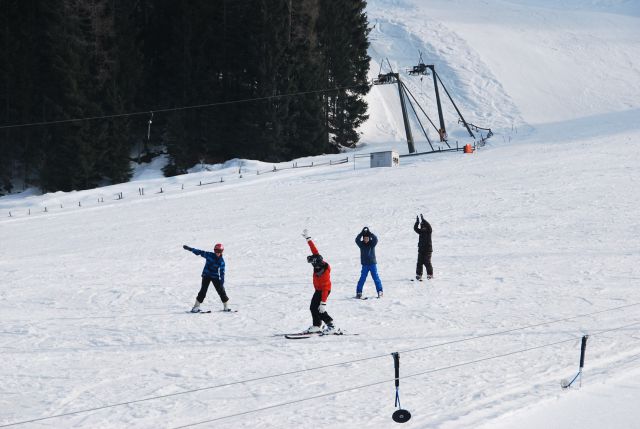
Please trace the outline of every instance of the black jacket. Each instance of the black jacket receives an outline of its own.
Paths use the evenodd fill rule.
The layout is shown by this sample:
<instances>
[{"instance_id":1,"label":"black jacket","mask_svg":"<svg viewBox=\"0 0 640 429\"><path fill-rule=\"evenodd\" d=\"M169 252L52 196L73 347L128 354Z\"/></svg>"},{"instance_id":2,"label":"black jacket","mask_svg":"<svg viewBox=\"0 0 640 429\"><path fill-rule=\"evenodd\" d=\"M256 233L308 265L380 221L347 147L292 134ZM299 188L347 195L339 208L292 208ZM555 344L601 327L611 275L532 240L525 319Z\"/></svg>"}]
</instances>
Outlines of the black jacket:
<instances>
[{"instance_id":1,"label":"black jacket","mask_svg":"<svg viewBox=\"0 0 640 429\"><path fill-rule=\"evenodd\" d=\"M418 221L415 222L414 227L414 231L419 234L419 238L418 247L420 251L426 251L433 252L432 243L432 229L430 224L424 219L420 226Z\"/></svg>"}]
</instances>

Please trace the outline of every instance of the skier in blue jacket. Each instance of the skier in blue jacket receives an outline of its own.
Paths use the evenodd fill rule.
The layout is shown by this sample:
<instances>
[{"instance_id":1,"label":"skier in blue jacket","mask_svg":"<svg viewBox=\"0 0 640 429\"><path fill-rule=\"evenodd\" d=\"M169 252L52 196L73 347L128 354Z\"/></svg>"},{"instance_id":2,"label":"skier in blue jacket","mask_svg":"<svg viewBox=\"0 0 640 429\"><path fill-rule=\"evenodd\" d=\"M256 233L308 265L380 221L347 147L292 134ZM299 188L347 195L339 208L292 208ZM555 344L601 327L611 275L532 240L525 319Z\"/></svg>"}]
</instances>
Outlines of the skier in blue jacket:
<instances>
[{"instance_id":1,"label":"skier in blue jacket","mask_svg":"<svg viewBox=\"0 0 640 429\"><path fill-rule=\"evenodd\" d=\"M209 252L197 249L184 245L183 248L193 253L206 259L205 266L202 273L202 279L201 288L198 294L194 305L191 312L195 313L200 312L200 304L204 301L210 283L212 282L224 306L223 311L230 311L228 304L229 299L224 288L225 272L225 262L222 254L225 248L220 242L214 245L214 252Z\"/></svg>"},{"instance_id":2,"label":"skier in blue jacket","mask_svg":"<svg viewBox=\"0 0 640 429\"><path fill-rule=\"evenodd\" d=\"M361 275L356 287L356 298L361 299L363 286L369 273L370 272L375 284L379 299L383 296L383 287L377 271L377 264L375 252L375 248L378 242L376 235L371 232L368 227L364 227L360 233L356 237L355 241L360 250L361 264L362 264Z\"/></svg>"}]
</instances>

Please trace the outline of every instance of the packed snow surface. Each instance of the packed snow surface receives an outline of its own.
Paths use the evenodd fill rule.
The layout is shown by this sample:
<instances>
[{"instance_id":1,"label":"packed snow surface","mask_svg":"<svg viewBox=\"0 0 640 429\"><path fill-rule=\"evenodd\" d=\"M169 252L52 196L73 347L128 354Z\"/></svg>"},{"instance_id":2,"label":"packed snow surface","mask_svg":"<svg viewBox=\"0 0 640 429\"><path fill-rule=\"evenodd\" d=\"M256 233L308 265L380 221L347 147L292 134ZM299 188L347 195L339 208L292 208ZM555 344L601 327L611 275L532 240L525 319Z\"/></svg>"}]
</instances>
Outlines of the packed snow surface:
<instances>
[{"instance_id":1,"label":"packed snow surface","mask_svg":"<svg viewBox=\"0 0 640 429\"><path fill-rule=\"evenodd\" d=\"M410 77L404 72L422 58L438 72L467 121L494 130L495 136L473 154L450 152L401 158L400 167L369 169L367 159L352 156L391 148L408 153L395 86L375 86L368 96L370 113L358 151L297 160L275 165L239 159L217 166L196 166L186 175L163 179L157 172L163 161L138 168L133 182L86 191L37 195L33 192L0 198L0 427L149 428L161 427L270 428L313 426L332 428L392 428L395 392L392 352L400 352L400 395L402 407L413 413L408 428L630 428L639 420L640 294L640 174L640 7L635 1L566 1L370 0L368 9L371 31L372 78L390 63L432 118L436 118L432 76ZM327 307L337 326L350 335L288 340L277 334L300 331L311 324L312 269L305 261L310 250L301 234L305 227L332 268L333 287ZM211 314L188 314L198 291L203 259L181 249L183 244L210 251L216 242L225 243L226 287L234 313L225 313L212 286L203 305ZM385 297L363 301L353 299L361 261L353 238L366 225L380 238L376 253ZM433 227L435 279L413 283L418 240L412 225L421 212ZM474 142L457 123L456 112L445 99L445 117L452 142ZM563 391L559 381L577 374L581 336L589 335L582 381ZM430 150L427 139L416 137L418 151ZM369 278L364 295L373 296L375 289Z\"/></svg>"}]
</instances>

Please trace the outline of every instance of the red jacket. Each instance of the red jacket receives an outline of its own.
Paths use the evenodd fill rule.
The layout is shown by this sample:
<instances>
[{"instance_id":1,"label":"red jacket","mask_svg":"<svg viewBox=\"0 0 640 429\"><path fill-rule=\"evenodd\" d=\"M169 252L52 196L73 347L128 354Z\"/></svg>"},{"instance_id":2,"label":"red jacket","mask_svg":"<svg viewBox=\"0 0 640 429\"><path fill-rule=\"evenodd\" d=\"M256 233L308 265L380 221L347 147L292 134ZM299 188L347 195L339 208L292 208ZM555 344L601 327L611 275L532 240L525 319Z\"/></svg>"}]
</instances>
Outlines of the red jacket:
<instances>
[{"instance_id":1,"label":"red jacket","mask_svg":"<svg viewBox=\"0 0 640 429\"><path fill-rule=\"evenodd\" d=\"M329 264L325 262L326 266L325 270L319 275L314 272L313 275L313 283L315 290L322 292L321 297L321 302L326 302L331 288L331 281L330 276L331 268ZM320 254L319 253L315 245L311 239L307 241L313 255Z\"/></svg>"}]
</instances>

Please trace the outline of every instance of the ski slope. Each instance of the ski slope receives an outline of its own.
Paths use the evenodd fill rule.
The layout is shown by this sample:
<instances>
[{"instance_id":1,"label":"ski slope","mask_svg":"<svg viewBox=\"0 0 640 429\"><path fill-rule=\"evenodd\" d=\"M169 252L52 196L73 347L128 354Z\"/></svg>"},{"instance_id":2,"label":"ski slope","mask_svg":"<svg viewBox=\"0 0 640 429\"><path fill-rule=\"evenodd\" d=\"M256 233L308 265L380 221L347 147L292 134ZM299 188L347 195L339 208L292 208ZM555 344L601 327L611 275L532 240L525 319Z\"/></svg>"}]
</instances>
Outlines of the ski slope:
<instances>
[{"instance_id":1,"label":"ski slope","mask_svg":"<svg viewBox=\"0 0 640 429\"><path fill-rule=\"evenodd\" d=\"M161 178L156 164L139 170L133 182L88 191L0 197L0 427L99 428L277 428L310 425L332 428L392 428L395 390L391 352L401 352L401 405L412 412L410 428L631 427L637 420L639 332L640 166L639 7L632 1L447 1L371 0L370 4L372 77L385 57L399 71L416 64L419 49L426 63L433 61L467 120L497 132L488 145L470 156L454 153L402 158L399 168L367 169L366 160L256 175L274 165L238 159L218 166L195 166L189 175ZM276 334L300 331L311 324L308 306L313 290L303 229L308 228L323 257L331 264L333 285L327 308L339 328L358 335L286 340ZM392 148L407 153L394 86L379 86L369 93L370 119L363 127L362 153ZM226 289L236 313L225 314L213 288L202 306L214 310L211 314L187 314L198 291L204 260L182 249L183 244L209 251L215 242L225 243ZM353 300L360 267L355 235L366 225L379 236L378 267L386 295L381 299ZM421 212L433 226L435 280L413 283L417 238L411 226ZM590 334L581 389L561 390L559 381L577 373L581 335ZM403 76L407 85L436 118L427 79ZM446 116L452 139L468 142L449 107ZM301 165L340 159L350 153L297 160ZM369 278L364 293L373 296L374 286ZM426 141L417 141L418 150L427 150Z\"/></svg>"}]
</instances>

